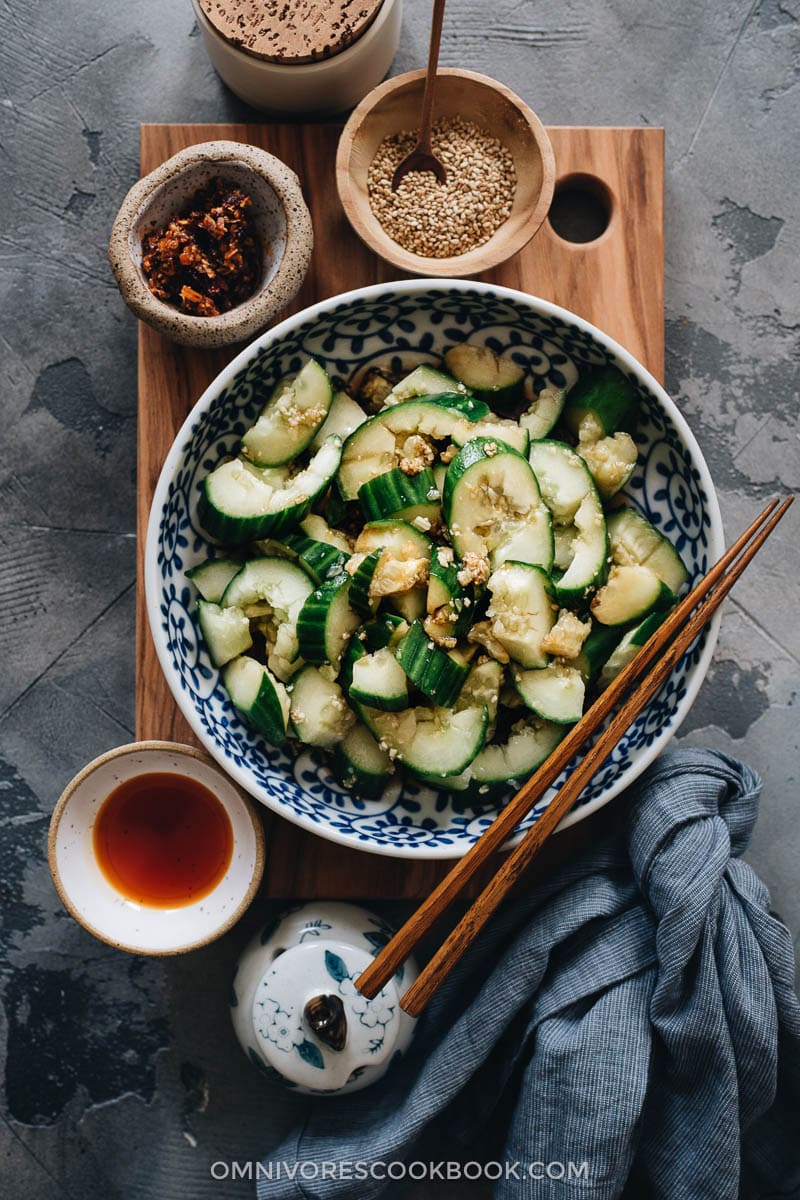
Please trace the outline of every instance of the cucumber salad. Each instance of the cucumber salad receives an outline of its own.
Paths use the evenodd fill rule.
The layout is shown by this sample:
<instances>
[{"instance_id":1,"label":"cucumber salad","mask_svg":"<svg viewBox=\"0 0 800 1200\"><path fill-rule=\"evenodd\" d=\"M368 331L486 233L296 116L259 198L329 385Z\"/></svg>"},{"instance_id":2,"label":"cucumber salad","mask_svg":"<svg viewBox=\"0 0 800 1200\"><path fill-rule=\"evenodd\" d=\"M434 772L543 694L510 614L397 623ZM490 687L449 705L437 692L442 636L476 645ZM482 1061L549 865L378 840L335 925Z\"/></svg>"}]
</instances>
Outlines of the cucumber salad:
<instances>
[{"instance_id":1,"label":"cucumber salad","mask_svg":"<svg viewBox=\"0 0 800 1200\"><path fill-rule=\"evenodd\" d=\"M637 391L625 375L611 365L586 367L568 393L545 387L536 395L522 366L486 346L465 342L447 351L441 367L420 365L401 377L373 367L347 388L312 358L274 388L255 424L243 435L238 456L219 465L204 479L199 514L203 527L220 545L217 555L188 572L197 592L197 622L235 709L273 746L293 741L328 751L338 781L361 798L377 798L402 770L452 793L455 804L482 804L523 783L659 625L687 580L687 570L671 543L619 496L636 464Z\"/></svg>"}]
</instances>

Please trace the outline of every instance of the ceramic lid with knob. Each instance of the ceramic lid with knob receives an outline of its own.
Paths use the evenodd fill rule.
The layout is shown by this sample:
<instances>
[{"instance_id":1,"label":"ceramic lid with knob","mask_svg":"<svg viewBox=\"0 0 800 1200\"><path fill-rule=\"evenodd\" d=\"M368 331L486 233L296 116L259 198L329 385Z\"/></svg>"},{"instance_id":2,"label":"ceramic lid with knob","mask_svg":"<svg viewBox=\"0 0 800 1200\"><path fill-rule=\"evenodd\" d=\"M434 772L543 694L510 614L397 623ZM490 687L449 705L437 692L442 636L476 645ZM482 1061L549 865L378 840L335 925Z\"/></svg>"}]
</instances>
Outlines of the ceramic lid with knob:
<instances>
[{"instance_id":1,"label":"ceramic lid with knob","mask_svg":"<svg viewBox=\"0 0 800 1200\"><path fill-rule=\"evenodd\" d=\"M380 1078L411 1041L414 1022L400 1007L400 997L416 976L416 967L410 960L374 999L368 1000L357 991L356 980L393 933L380 917L356 906L337 902L315 902L288 913L254 939L241 958L234 983L233 1020L237 1035L252 1060L298 1091L326 1093L357 1090Z\"/></svg>"},{"instance_id":2,"label":"ceramic lid with knob","mask_svg":"<svg viewBox=\"0 0 800 1200\"><path fill-rule=\"evenodd\" d=\"M370 26L381 7L382 0L298 0L290 6L283 0L199 0L201 10L213 27L225 40L257 58L286 65L316 62L336 55L354 43Z\"/></svg>"}]
</instances>

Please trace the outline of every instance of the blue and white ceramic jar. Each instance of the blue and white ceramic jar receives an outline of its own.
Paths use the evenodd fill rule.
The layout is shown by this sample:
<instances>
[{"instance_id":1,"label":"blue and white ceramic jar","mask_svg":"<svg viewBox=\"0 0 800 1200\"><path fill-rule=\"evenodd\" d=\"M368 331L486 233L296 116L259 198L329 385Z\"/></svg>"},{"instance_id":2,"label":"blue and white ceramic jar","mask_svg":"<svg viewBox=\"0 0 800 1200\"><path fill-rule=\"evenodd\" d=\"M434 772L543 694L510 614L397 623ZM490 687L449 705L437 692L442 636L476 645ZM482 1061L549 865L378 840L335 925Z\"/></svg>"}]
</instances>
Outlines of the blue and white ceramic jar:
<instances>
[{"instance_id":1,"label":"blue and white ceramic jar","mask_svg":"<svg viewBox=\"0 0 800 1200\"><path fill-rule=\"evenodd\" d=\"M379 1080L410 1044L415 1023L400 1007L400 997L417 976L416 964L409 959L380 993L370 1001L356 990L355 981L394 933L381 918L359 907L341 902L313 902L290 911L258 934L245 949L237 968L231 1000L233 1024L242 1047L258 1069L295 1090L311 1094L354 1092Z\"/></svg>"}]
</instances>

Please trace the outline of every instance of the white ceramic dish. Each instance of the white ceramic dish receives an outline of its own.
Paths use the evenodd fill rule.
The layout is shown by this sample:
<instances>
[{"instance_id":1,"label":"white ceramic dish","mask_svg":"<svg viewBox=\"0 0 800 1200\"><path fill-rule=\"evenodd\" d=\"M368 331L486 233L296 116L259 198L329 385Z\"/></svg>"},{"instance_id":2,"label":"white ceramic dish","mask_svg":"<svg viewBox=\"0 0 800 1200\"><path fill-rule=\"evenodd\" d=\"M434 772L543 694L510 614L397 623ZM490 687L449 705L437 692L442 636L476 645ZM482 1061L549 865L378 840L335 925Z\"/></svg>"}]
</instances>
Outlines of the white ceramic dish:
<instances>
[{"instance_id":1,"label":"white ceramic dish","mask_svg":"<svg viewBox=\"0 0 800 1200\"><path fill-rule=\"evenodd\" d=\"M111 750L89 763L68 785L56 805L51 820L48 848L49 865L58 894L70 914L97 938L118 949L144 955L166 955L184 953L215 940L238 920L256 894L264 866L264 834L258 814L236 785L205 753L192 747L165 742L138 742ZM233 855L225 875L211 892L192 904L171 908L139 906L114 889L100 869L93 852L93 828L100 806L117 785L135 776L159 772L173 773L196 780L212 791L226 809L233 829Z\"/></svg>"},{"instance_id":2,"label":"white ceramic dish","mask_svg":"<svg viewBox=\"0 0 800 1200\"><path fill-rule=\"evenodd\" d=\"M609 361L625 371L638 387L642 412L637 438L641 457L625 495L676 544L694 580L704 573L723 550L722 524L713 484L697 443L682 416L657 381L619 345L573 313L522 293L479 282L429 279L387 283L335 296L282 322L239 354L198 400L168 454L153 499L145 552L145 580L148 616L159 659L177 703L203 744L245 789L275 811L307 829L338 842L399 858L455 858L463 854L491 820L497 806L457 811L448 794L415 782L388 789L379 801L359 801L335 783L324 757L307 750L295 756L267 745L232 708L195 627L195 594L185 572L214 550L197 519L197 499L204 477L224 456L235 452L242 433L255 419L271 386L313 354L333 373L348 379L371 363L436 361L445 349L466 337L489 340L495 349L513 354L542 383L569 387L583 363ZM635 780L672 737L689 710L709 666L720 622L718 616L622 740L563 824L572 824L602 806ZM524 832L547 804L549 792L519 828Z\"/></svg>"}]
</instances>

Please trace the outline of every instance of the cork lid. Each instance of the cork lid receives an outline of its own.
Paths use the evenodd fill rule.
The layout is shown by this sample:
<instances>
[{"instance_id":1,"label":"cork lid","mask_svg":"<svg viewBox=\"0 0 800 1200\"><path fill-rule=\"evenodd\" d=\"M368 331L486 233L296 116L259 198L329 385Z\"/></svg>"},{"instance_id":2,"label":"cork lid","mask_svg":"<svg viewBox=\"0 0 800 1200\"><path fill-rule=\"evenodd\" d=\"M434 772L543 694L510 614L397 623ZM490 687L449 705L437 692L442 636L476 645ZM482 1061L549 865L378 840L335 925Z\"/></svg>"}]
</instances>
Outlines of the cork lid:
<instances>
[{"instance_id":1,"label":"cork lid","mask_svg":"<svg viewBox=\"0 0 800 1200\"><path fill-rule=\"evenodd\" d=\"M258 58L286 65L308 63L331 57L346 49L366 31L380 9L382 0L199 0L202 11L215 30L227 41Z\"/></svg>"}]
</instances>

